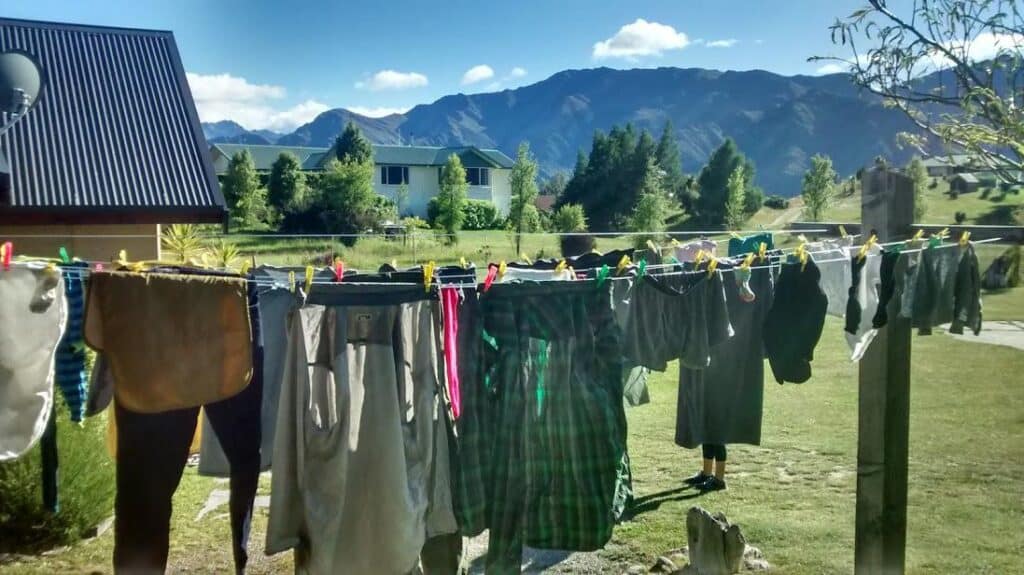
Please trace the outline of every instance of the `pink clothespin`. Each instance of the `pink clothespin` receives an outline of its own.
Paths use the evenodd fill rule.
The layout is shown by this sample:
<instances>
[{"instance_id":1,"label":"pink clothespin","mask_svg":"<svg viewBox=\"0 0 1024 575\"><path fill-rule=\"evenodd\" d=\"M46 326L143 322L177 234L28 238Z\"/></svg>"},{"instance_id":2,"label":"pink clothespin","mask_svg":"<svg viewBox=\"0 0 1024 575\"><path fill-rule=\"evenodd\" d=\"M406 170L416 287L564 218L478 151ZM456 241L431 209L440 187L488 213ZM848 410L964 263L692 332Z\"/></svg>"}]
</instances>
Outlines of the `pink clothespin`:
<instances>
[{"instance_id":1,"label":"pink clothespin","mask_svg":"<svg viewBox=\"0 0 1024 575\"><path fill-rule=\"evenodd\" d=\"M497 275L498 271L498 266L492 264L488 266L488 271L484 281L484 286L483 291L486 292L490 289Z\"/></svg>"},{"instance_id":2,"label":"pink clothespin","mask_svg":"<svg viewBox=\"0 0 1024 575\"><path fill-rule=\"evenodd\" d=\"M7 272L10 268L10 264L13 252L13 243L7 240L2 246L2 250L0 250L3 268Z\"/></svg>"},{"instance_id":3,"label":"pink clothespin","mask_svg":"<svg viewBox=\"0 0 1024 575\"><path fill-rule=\"evenodd\" d=\"M344 263L339 259L335 259L334 266L335 282L342 282L344 273Z\"/></svg>"}]
</instances>

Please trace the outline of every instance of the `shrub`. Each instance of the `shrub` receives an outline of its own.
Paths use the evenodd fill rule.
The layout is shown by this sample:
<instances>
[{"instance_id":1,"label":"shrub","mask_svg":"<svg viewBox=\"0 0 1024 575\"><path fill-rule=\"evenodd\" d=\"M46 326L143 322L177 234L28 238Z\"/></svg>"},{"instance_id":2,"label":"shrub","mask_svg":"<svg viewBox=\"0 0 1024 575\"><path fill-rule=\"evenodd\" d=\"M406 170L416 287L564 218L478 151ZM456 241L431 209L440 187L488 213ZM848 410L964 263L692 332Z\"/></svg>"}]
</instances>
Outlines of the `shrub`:
<instances>
[{"instance_id":1,"label":"shrub","mask_svg":"<svg viewBox=\"0 0 1024 575\"><path fill-rule=\"evenodd\" d=\"M420 230L429 230L431 227L428 221L418 217L410 216L402 219L401 223L406 227L409 232Z\"/></svg>"},{"instance_id":2,"label":"shrub","mask_svg":"<svg viewBox=\"0 0 1024 575\"><path fill-rule=\"evenodd\" d=\"M768 195L764 201L764 206L768 207L768 208L780 210L789 208L790 203L790 199L777 195Z\"/></svg>"},{"instance_id":3,"label":"shrub","mask_svg":"<svg viewBox=\"0 0 1024 575\"><path fill-rule=\"evenodd\" d=\"M934 189L938 187L938 179L933 177L929 185L929 189Z\"/></svg>"},{"instance_id":4,"label":"shrub","mask_svg":"<svg viewBox=\"0 0 1024 575\"><path fill-rule=\"evenodd\" d=\"M959 191L955 188L951 188L949 192L949 195L950 199L954 199L952 200L958 199L959 195Z\"/></svg>"},{"instance_id":5,"label":"shrub","mask_svg":"<svg viewBox=\"0 0 1024 575\"><path fill-rule=\"evenodd\" d=\"M42 501L40 449L38 445L15 461L0 463L0 553L15 551L32 553L56 546L65 545L93 534L100 523L111 516L115 491L115 466L107 454L105 444L106 414L87 419L82 427L70 422L67 408L58 392L56 416L60 464L58 492L61 510L55 514L43 508Z\"/></svg>"},{"instance_id":6,"label":"shrub","mask_svg":"<svg viewBox=\"0 0 1024 575\"><path fill-rule=\"evenodd\" d=\"M463 208L465 214L465 218L463 224L463 229L468 230L477 230L494 229L500 226L500 218L497 208L492 202L481 200L477 200L469 199L465 204Z\"/></svg>"},{"instance_id":7,"label":"shrub","mask_svg":"<svg viewBox=\"0 0 1024 575\"><path fill-rule=\"evenodd\" d=\"M955 214L955 223L957 224L961 224L966 221L967 218L967 214L963 211L957 211Z\"/></svg>"},{"instance_id":8,"label":"shrub","mask_svg":"<svg viewBox=\"0 0 1024 575\"><path fill-rule=\"evenodd\" d=\"M595 249L596 245L596 241L594 237L589 235L575 235L573 236L563 236L559 237L560 249L563 257L569 257L576 256L588 253Z\"/></svg>"}]
</instances>

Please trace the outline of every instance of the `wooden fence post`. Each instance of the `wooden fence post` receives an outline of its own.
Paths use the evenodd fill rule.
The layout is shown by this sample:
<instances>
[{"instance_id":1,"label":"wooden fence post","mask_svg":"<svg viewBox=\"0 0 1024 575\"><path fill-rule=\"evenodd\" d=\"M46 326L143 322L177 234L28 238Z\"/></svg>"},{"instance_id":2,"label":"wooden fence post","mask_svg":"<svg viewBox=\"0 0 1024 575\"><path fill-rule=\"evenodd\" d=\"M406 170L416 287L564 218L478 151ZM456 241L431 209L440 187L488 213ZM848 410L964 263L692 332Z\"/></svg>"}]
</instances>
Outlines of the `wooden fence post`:
<instances>
[{"instance_id":1,"label":"wooden fence post","mask_svg":"<svg viewBox=\"0 0 1024 575\"><path fill-rule=\"evenodd\" d=\"M890 312L888 324L880 330L859 364L859 414L855 552L855 573L877 575L903 574L905 565L911 341L911 323ZM909 238L912 234L914 205L913 182L909 177L881 166L865 171L862 180L862 242L873 232L877 233L879 243Z\"/></svg>"}]
</instances>

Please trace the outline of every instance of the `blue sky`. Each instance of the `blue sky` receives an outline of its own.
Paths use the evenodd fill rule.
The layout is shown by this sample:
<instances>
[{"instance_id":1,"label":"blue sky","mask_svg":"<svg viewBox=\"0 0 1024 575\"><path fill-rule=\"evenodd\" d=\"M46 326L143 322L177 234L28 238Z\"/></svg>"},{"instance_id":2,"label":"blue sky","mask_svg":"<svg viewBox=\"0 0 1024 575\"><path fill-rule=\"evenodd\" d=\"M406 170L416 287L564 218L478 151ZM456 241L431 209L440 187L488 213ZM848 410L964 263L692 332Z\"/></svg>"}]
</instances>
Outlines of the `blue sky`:
<instances>
[{"instance_id":1,"label":"blue sky","mask_svg":"<svg viewBox=\"0 0 1024 575\"><path fill-rule=\"evenodd\" d=\"M821 64L805 62L809 55L834 53L827 26L863 4L863 0L661 0L604 1L591 0L487 2L463 0L414 1L324 0L281 1L253 0L4 0L0 16L172 30L175 34L203 120L233 119L250 129L291 130L329 108L344 107L373 116L405 109L449 94L492 91L534 83L564 69L603 66L620 68L670 66L740 70L761 69L786 74L820 74Z\"/></svg>"}]
</instances>

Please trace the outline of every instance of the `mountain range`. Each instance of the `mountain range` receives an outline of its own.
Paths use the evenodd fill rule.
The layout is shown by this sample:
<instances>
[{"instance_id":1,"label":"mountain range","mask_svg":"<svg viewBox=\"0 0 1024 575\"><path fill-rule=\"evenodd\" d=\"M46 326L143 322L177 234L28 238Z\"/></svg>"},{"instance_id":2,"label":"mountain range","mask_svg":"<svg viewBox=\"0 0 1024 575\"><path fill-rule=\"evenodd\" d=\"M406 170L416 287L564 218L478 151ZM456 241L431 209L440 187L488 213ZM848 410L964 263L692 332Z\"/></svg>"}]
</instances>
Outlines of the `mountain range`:
<instances>
[{"instance_id":1,"label":"mountain range","mask_svg":"<svg viewBox=\"0 0 1024 575\"><path fill-rule=\"evenodd\" d=\"M604 68L562 71L532 85L490 93L449 95L402 113L373 119L340 108L327 111L289 134L247 130L231 121L203 125L209 141L304 146L329 146L348 121L354 121L373 143L447 146L464 144L499 149L513 157L519 142L528 140L544 176L573 169L578 149L589 150L594 131L629 122L658 136L667 120L672 120L685 172L698 172L712 151L730 136L757 167L757 182L768 194L798 195L801 179L814 153L829 155L840 174L850 174L880 155L901 165L912 153L897 146L896 133L914 128L900 112L884 107L880 98L860 91L845 73L819 76L784 76L765 71L722 71L665 67L623 70Z\"/></svg>"}]
</instances>

